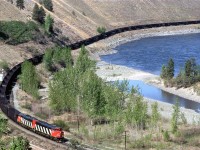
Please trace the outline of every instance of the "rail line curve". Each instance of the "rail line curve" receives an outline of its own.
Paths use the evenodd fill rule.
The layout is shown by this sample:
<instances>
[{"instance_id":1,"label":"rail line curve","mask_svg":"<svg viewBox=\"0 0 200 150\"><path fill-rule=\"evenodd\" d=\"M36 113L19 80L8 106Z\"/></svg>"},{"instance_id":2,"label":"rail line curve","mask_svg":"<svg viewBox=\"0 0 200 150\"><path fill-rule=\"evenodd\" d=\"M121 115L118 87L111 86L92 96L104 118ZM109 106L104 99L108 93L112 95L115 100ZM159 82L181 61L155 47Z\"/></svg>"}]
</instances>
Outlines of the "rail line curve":
<instances>
[{"instance_id":1,"label":"rail line curve","mask_svg":"<svg viewBox=\"0 0 200 150\"><path fill-rule=\"evenodd\" d=\"M12 89L17 80L17 76L21 73L21 66L23 62L21 62L8 71L2 82L0 86L0 107L4 114L10 119L16 123L17 123L17 119L16 116L21 112L10 105L10 97ZM109 37L123 32L137 30L152 28L164 27L173 26L179 26L196 24L200 24L200 20L197 20L193 21L174 22L162 23L150 24L131 26L114 29L109 31L95 36L69 45L66 45L66 46L71 48L71 50L74 50L79 48L83 45L85 45L86 46L101 40L105 39ZM29 59L27 60L33 63L33 65L37 65L41 63L43 58L44 54L40 54L42 55L39 55Z\"/></svg>"}]
</instances>

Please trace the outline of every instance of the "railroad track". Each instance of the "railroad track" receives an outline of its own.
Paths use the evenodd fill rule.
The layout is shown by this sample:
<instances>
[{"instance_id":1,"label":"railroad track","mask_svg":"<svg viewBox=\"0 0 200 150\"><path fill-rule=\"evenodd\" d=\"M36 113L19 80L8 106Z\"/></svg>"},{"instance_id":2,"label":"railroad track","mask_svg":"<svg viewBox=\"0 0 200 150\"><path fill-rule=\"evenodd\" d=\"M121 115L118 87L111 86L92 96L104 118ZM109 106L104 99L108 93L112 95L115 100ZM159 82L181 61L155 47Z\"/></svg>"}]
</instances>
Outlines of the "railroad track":
<instances>
[{"instance_id":1,"label":"railroad track","mask_svg":"<svg viewBox=\"0 0 200 150\"><path fill-rule=\"evenodd\" d=\"M65 143L58 143L45 138L22 127L17 124L16 115L20 113L20 111L12 107L10 103L10 98L12 89L17 80L17 76L21 73L21 66L23 62L18 64L8 71L8 72L4 78L0 86L0 105L1 109L4 113L10 120L11 123L16 126L21 130L27 133L30 133L35 136L35 137L44 139L51 143L56 144L56 145L67 149L67 147L71 144ZM84 45L86 46L109 37L123 32L137 30L152 28L166 27L171 26L180 26L196 24L200 24L200 20L196 20L194 21L174 22L162 23L152 24L140 25L124 27L115 29L95 36L81 41L79 41L70 45L64 45L68 47L69 47L73 50L77 49ZM29 59L27 60L33 63L33 65L37 65L41 63L43 58L44 54L42 54ZM85 145L81 145L79 149L95 149L93 148Z\"/></svg>"}]
</instances>

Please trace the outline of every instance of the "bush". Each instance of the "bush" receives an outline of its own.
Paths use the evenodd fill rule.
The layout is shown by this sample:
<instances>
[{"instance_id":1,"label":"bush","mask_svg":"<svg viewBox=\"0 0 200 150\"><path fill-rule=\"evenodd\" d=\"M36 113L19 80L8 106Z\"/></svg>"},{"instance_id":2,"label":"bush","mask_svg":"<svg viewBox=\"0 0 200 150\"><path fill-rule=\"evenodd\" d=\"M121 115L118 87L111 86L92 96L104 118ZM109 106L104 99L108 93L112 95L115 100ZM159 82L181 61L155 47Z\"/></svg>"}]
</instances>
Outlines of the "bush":
<instances>
[{"instance_id":1,"label":"bush","mask_svg":"<svg viewBox=\"0 0 200 150\"><path fill-rule=\"evenodd\" d=\"M152 135L148 135L138 140L134 141L135 142L131 144L131 148L141 149L145 149L143 148L148 149L153 147L152 141L151 143Z\"/></svg>"},{"instance_id":2,"label":"bush","mask_svg":"<svg viewBox=\"0 0 200 150\"><path fill-rule=\"evenodd\" d=\"M106 28L104 27L98 27L97 30L97 32L101 34L106 32Z\"/></svg>"},{"instance_id":3,"label":"bush","mask_svg":"<svg viewBox=\"0 0 200 150\"><path fill-rule=\"evenodd\" d=\"M0 68L7 72L9 69L8 63L5 61L1 61L0 64Z\"/></svg>"},{"instance_id":4,"label":"bush","mask_svg":"<svg viewBox=\"0 0 200 150\"><path fill-rule=\"evenodd\" d=\"M54 124L60 127L64 130L70 132L70 127L69 126L65 121L61 120L56 120L55 119Z\"/></svg>"},{"instance_id":5,"label":"bush","mask_svg":"<svg viewBox=\"0 0 200 150\"><path fill-rule=\"evenodd\" d=\"M0 21L0 35L6 35L7 37L6 43L9 44L16 45L18 44L27 42L33 39L35 35L35 34L39 32L38 26L33 22L30 21L26 23L25 22L17 21Z\"/></svg>"},{"instance_id":6,"label":"bush","mask_svg":"<svg viewBox=\"0 0 200 150\"><path fill-rule=\"evenodd\" d=\"M116 127L115 130L115 134L118 135L123 133L124 131L125 130L123 125L119 123Z\"/></svg>"},{"instance_id":7,"label":"bush","mask_svg":"<svg viewBox=\"0 0 200 150\"><path fill-rule=\"evenodd\" d=\"M167 130L163 132L163 137L164 141L169 141L170 137L168 131Z\"/></svg>"},{"instance_id":8,"label":"bush","mask_svg":"<svg viewBox=\"0 0 200 150\"><path fill-rule=\"evenodd\" d=\"M77 146L80 145L79 141L75 139L70 139L70 142L72 146L72 148L77 149Z\"/></svg>"},{"instance_id":9,"label":"bush","mask_svg":"<svg viewBox=\"0 0 200 150\"><path fill-rule=\"evenodd\" d=\"M29 150L30 149L30 145L29 141L25 138L24 139L21 135L20 137L14 138L13 138L10 148L10 150Z\"/></svg>"}]
</instances>

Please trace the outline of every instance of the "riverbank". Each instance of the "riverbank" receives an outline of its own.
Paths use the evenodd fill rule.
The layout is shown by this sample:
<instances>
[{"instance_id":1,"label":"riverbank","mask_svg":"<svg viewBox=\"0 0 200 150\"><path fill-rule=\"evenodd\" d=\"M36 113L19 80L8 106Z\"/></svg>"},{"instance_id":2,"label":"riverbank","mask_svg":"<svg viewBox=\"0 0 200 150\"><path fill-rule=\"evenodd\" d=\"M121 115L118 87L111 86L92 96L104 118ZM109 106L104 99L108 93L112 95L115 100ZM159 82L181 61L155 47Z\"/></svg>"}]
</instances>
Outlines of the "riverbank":
<instances>
[{"instance_id":1,"label":"riverbank","mask_svg":"<svg viewBox=\"0 0 200 150\"><path fill-rule=\"evenodd\" d=\"M158 36L178 35L186 34L199 33L200 33L200 25L190 25L186 26L177 26L163 27L146 29L131 31L118 34L113 36L106 39L90 45L89 44L88 48L93 59L100 61L101 60L100 57L102 55L106 55L116 53L115 47L128 42L141 39L144 38Z\"/></svg>"},{"instance_id":2,"label":"riverbank","mask_svg":"<svg viewBox=\"0 0 200 150\"><path fill-rule=\"evenodd\" d=\"M200 103L200 95L199 95L195 92L193 87L185 88L181 88L177 89L176 87L165 87L164 82L162 80L158 79L152 79L148 81L148 84L150 84L160 89L162 89L162 90L178 96L182 97L186 99Z\"/></svg>"},{"instance_id":3,"label":"riverbank","mask_svg":"<svg viewBox=\"0 0 200 150\"><path fill-rule=\"evenodd\" d=\"M155 86L163 90L173 94L175 95L179 95L180 96L185 95L184 99L185 98L190 100L191 94L186 88L183 94L182 91L176 90L173 88L164 88L162 84L161 83L159 76L158 76L148 73L134 69L123 66L110 64L101 61L97 63L97 69L96 74L103 79L108 82L110 81L125 80L123 79L130 80L140 80L147 83ZM144 97L144 100L147 102L148 106L148 112L151 113L151 104L152 104L156 101L158 102L159 110L160 113L162 117L167 119L171 119L172 114L173 110L173 105L168 103L163 102ZM200 122L200 114L192 110L184 108L181 107L180 109L184 114L189 124L196 124ZM199 98L193 95L194 97L193 101L194 101Z\"/></svg>"},{"instance_id":4,"label":"riverbank","mask_svg":"<svg viewBox=\"0 0 200 150\"><path fill-rule=\"evenodd\" d=\"M97 75L107 81L125 80L140 80L168 92L193 101L200 102L200 96L197 95L193 90L193 88L188 88L186 89L182 88L177 90L176 88L166 88L158 76L149 73L124 66L110 64L102 61L100 60L100 56L115 53L117 52L114 48L119 45L130 41L136 40L147 37L160 36L172 35L185 34L196 33L200 33L200 29L196 24L195 26L173 27L153 29L143 30L128 32L110 38L101 42L100 47L98 50L98 52L94 51L94 47L99 45L93 45L89 47L91 54L91 55L94 59L98 60L97 67L97 72L96 70ZM181 111L184 112L185 116L190 124L196 122L196 123L200 121L200 114L194 111L189 109L181 108ZM171 118L171 113L173 112L172 107L173 105L167 103L161 102L158 101L160 112L163 117L169 119ZM156 101L148 98L145 98L149 106L150 109L150 105Z\"/></svg>"}]
</instances>

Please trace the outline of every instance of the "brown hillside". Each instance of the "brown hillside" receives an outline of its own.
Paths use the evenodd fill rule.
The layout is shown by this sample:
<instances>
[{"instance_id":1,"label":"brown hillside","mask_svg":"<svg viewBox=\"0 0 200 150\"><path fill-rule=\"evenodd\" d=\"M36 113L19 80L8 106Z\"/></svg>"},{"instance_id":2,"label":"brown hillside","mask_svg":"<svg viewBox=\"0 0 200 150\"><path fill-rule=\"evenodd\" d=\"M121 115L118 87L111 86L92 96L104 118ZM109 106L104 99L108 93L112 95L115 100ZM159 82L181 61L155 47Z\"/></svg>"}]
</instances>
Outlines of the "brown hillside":
<instances>
[{"instance_id":1,"label":"brown hillside","mask_svg":"<svg viewBox=\"0 0 200 150\"><path fill-rule=\"evenodd\" d=\"M71 24L90 35L90 36L96 34L96 28L99 26L105 26L109 29L115 28L117 27L130 25L137 24L154 23L161 22L176 21L191 20L200 19L200 15L199 11L200 7L200 0L178 0L174 1L168 0L53 0L54 4L55 14L67 22Z\"/></svg>"},{"instance_id":2,"label":"brown hillside","mask_svg":"<svg viewBox=\"0 0 200 150\"><path fill-rule=\"evenodd\" d=\"M191 20L200 19L200 0L178 0L174 1L170 0L53 0L54 8L54 12L50 14L55 18L56 22L56 26L62 30L64 34L69 36L73 40L82 38L86 38L96 34L96 28L99 26L105 26L108 30L117 27L131 25L136 24L140 24L160 22L176 21ZM0 7L0 20L21 20L25 21L29 15L31 17L31 11L33 7L35 2L38 2L38 0L25 0L25 5L26 9L21 11L14 6L10 4L5 0L1 0Z\"/></svg>"}]
</instances>

